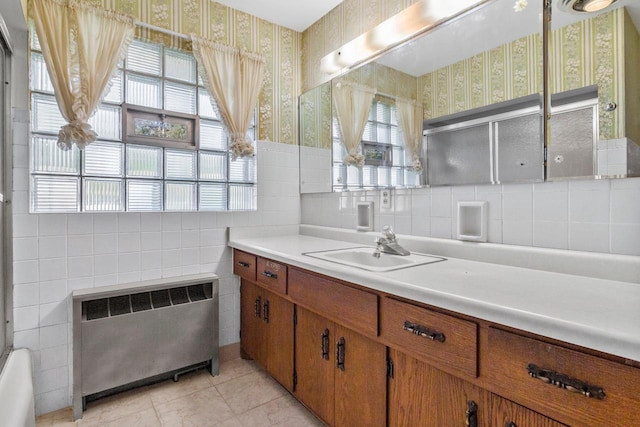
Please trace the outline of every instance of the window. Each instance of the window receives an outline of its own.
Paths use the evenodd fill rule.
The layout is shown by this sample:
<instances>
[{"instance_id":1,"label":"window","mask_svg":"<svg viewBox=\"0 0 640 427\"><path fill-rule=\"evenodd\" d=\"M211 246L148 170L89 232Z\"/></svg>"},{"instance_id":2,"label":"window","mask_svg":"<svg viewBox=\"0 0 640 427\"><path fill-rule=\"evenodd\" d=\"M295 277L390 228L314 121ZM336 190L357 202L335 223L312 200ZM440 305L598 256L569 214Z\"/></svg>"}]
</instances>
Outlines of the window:
<instances>
[{"instance_id":1,"label":"window","mask_svg":"<svg viewBox=\"0 0 640 427\"><path fill-rule=\"evenodd\" d=\"M415 186L420 177L408 167L409 163L404 145L402 133L397 120L397 112L395 103L392 99L376 95L372 105L362 138L361 147L365 157L365 164L362 168L348 167L342 162L347 153L340 139L340 130L337 119L333 118L333 186L335 190L360 189L373 189L393 187ZM375 149L384 160L376 159L366 153L370 148Z\"/></svg>"},{"instance_id":2,"label":"window","mask_svg":"<svg viewBox=\"0 0 640 427\"><path fill-rule=\"evenodd\" d=\"M58 109L42 55L34 31L32 31L31 74L32 129L31 152L31 212L176 211L198 211L256 210L256 157L232 159L228 152L228 141L221 122L210 102L211 98L198 74L194 56L186 52L139 40L132 41L126 58L112 78L112 85L90 123L98 134L98 140L81 151L76 148L65 152L57 148L57 134L64 121ZM166 126L173 133L177 127L195 124L195 134L198 145L155 142L152 138L129 138L128 129L142 122L148 126L140 132L155 132L153 126ZM154 111L167 112L167 122L153 122ZM255 121L249 130L250 138L255 139ZM177 118L171 123L169 119L174 113ZM135 118L139 120L135 125L129 122ZM123 112L123 102L127 107Z\"/></svg>"}]
</instances>

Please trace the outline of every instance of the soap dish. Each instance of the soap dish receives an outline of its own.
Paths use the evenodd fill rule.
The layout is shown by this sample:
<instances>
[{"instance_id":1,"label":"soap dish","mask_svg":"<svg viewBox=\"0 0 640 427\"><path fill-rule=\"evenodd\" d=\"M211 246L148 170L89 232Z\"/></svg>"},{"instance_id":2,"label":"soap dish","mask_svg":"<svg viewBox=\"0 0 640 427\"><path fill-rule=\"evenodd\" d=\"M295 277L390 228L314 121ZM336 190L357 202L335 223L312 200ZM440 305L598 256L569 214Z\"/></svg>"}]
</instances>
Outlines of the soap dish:
<instances>
[{"instance_id":1,"label":"soap dish","mask_svg":"<svg viewBox=\"0 0 640 427\"><path fill-rule=\"evenodd\" d=\"M487 201L458 201L458 208L457 233L457 239L466 241L487 242Z\"/></svg>"}]
</instances>

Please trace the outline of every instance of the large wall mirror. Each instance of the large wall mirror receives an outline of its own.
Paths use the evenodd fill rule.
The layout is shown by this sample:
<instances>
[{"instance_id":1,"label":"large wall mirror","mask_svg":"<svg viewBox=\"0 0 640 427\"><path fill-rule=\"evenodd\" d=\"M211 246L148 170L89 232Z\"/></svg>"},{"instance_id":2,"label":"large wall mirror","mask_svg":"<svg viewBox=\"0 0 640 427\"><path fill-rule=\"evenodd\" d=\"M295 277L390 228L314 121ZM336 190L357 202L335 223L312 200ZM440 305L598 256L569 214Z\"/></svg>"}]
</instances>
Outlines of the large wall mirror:
<instances>
[{"instance_id":1,"label":"large wall mirror","mask_svg":"<svg viewBox=\"0 0 640 427\"><path fill-rule=\"evenodd\" d=\"M551 115L549 121L547 168L547 180L572 178L611 177L620 178L640 175L640 93L640 35L640 2L636 0L618 0L605 10L595 13L583 13L572 11L570 6L580 8L580 2L568 0L556 0L552 14L549 49L549 89L551 93Z\"/></svg>"},{"instance_id":2,"label":"large wall mirror","mask_svg":"<svg viewBox=\"0 0 640 427\"><path fill-rule=\"evenodd\" d=\"M639 175L640 155L636 141L640 141L639 93L640 46L637 29L640 22L640 3L636 0L619 0L603 13L570 13L562 4L572 0L554 0L549 42L548 96L549 110L546 168L544 133L543 0L530 0L523 10L516 12L510 0L487 1L470 12L441 25L370 62L353 69L302 95L300 99L301 193L366 189L490 183L534 182L556 179ZM334 97L337 91L370 91L370 107L360 143L360 165L349 165ZM421 110L424 136L417 152L406 145L404 135L411 126L404 111L411 102Z\"/></svg>"}]
</instances>

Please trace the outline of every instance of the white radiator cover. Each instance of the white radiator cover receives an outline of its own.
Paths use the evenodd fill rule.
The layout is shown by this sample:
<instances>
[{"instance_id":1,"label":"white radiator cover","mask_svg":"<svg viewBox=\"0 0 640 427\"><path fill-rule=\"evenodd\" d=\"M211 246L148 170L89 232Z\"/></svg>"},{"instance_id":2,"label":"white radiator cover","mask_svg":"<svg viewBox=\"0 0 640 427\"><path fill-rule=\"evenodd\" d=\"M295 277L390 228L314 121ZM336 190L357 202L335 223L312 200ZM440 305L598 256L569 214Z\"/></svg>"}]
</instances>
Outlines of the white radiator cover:
<instances>
[{"instance_id":1,"label":"white radiator cover","mask_svg":"<svg viewBox=\"0 0 640 427\"><path fill-rule=\"evenodd\" d=\"M87 397L145 383L145 380L157 379L164 375L168 377L179 371L191 366L208 363L211 375L217 375L219 366L218 357L218 278L212 274L196 275L111 286L77 291L73 293L74 381L73 403L75 419L81 418Z\"/></svg>"}]
</instances>

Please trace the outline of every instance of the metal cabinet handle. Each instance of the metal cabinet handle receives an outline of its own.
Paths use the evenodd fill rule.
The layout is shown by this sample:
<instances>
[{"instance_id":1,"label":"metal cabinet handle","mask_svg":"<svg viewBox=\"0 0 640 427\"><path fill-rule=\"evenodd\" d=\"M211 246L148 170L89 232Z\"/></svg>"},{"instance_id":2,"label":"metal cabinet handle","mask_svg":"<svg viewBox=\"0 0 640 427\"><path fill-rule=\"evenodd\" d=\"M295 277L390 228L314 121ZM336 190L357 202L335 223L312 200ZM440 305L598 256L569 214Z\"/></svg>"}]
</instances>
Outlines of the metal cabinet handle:
<instances>
[{"instance_id":1,"label":"metal cabinet handle","mask_svg":"<svg viewBox=\"0 0 640 427\"><path fill-rule=\"evenodd\" d=\"M267 300L264 302L263 309L263 320L267 323L269 323L269 309L270 305L269 300Z\"/></svg>"},{"instance_id":2,"label":"metal cabinet handle","mask_svg":"<svg viewBox=\"0 0 640 427\"><path fill-rule=\"evenodd\" d=\"M336 367L341 370L345 372L345 338L341 336L336 344Z\"/></svg>"},{"instance_id":3,"label":"metal cabinet handle","mask_svg":"<svg viewBox=\"0 0 640 427\"><path fill-rule=\"evenodd\" d=\"M271 272L267 270L266 270L262 272L263 276L268 277L266 278L277 279L278 277L279 276L275 273Z\"/></svg>"},{"instance_id":4,"label":"metal cabinet handle","mask_svg":"<svg viewBox=\"0 0 640 427\"><path fill-rule=\"evenodd\" d=\"M478 427L478 422L477 417L478 407L477 403L470 399L467 403L467 408L465 412L466 419L465 426L468 427Z\"/></svg>"},{"instance_id":5,"label":"metal cabinet handle","mask_svg":"<svg viewBox=\"0 0 640 427\"><path fill-rule=\"evenodd\" d=\"M445 337L444 333L440 332L434 331L426 327L409 321L405 321L403 327L404 330L412 333L419 336L427 338L433 341L437 341L442 343L445 342Z\"/></svg>"},{"instance_id":6,"label":"metal cabinet handle","mask_svg":"<svg viewBox=\"0 0 640 427\"><path fill-rule=\"evenodd\" d=\"M540 368L534 364L528 364L527 368L528 374L533 378L541 379L542 381L573 392L579 393L587 397L601 400L605 399L606 395L602 387L591 385L585 382L568 376L551 370L547 370Z\"/></svg>"},{"instance_id":7,"label":"metal cabinet handle","mask_svg":"<svg viewBox=\"0 0 640 427\"><path fill-rule=\"evenodd\" d=\"M261 297L259 296L255 298L254 305L254 309L255 317L261 318L261 306L262 308L261 301Z\"/></svg>"},{"instance_id":8,"label":"metal cabinet handle","mask_svg":"<svg viewBox=\"0 0 640 427\"><path fill-rule=\"evenodd\" d=\"M329 360L329 332L328 328L324 330L324 331L321 338L322 340L322 358L326 360Z\"/></svg>"},{"instance_id":9,"label":"metal cabinet handle","mask_svg":"<svg viewBox=\"0 0 640 427\"><path fill-rule=\"evenodd\" d=\"M245 268L249 268L250 266L250 264L246 262L242 261L238 261L238 264L243 267Z\"/></svg>"}]
</instances>

